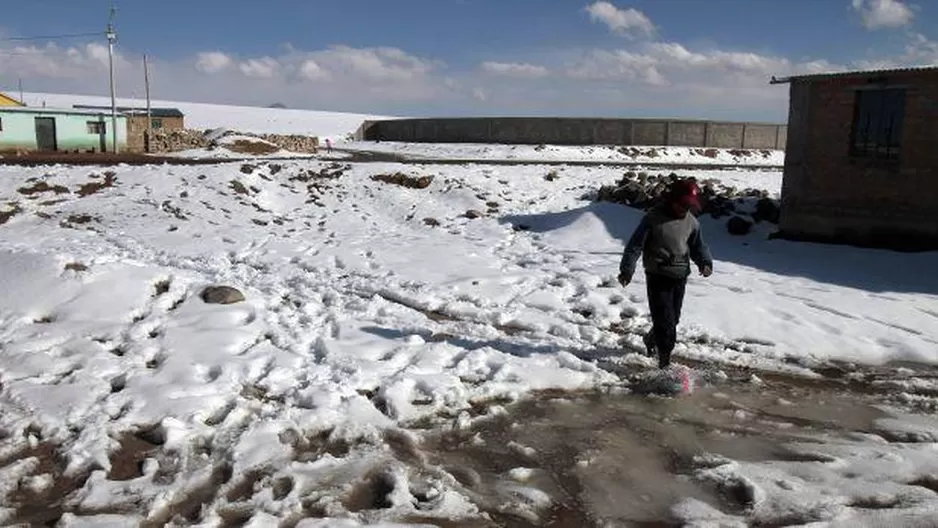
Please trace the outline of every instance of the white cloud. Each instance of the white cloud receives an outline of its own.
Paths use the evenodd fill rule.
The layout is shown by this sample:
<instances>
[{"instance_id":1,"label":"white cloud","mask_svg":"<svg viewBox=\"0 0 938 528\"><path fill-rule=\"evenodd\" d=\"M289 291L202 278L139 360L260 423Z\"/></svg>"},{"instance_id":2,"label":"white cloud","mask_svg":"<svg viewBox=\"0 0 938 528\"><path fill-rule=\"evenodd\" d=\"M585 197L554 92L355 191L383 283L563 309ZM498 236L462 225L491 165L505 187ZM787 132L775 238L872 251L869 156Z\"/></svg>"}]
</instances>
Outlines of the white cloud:
<instances>
[{"instance_id":1,"label":"white cloud","mask_svg":"<svg viewBox=\"0 0 938 528\"><path fill-rule=\"evenodd\" d=\"M655 27L651 20L643 13L633 8L620 9L608 1L598 1L586 7L592 21L604 23L612 32L631 37L637 35L650 36L654 33Z\"/></svg>"},{"instance_id":2,"label":"white cloud","mask_svg":"<svg viewBox=\"0 0 938 528\"><path fill-rule=\"evenodd\" d=\"M909 25L915 16L913 10L901 0L852 0L852 7L860 16L866 28L872 30L884 28L895 28Z\"/></svg>"},{"instance_id":3,"label":"white cloud","mask_svg":"<svg viewBox=\"0 0 938 528\"><path fill-rule=\"evenodd\" d=\"M196 61L196 69L204 73L213 74L221 72L225 70L234 63L233 59L225 53L218 51L212 51L210 52L201 52L197 54Z\"/></svg>"},{"instance_id":4,"label":"white cloud","mask_svg":"<svg viewBox=\"0 0 938 528\"><path fill-rule=\"evenodd\" d=\"M86 46L86 53L89 59L96 61L102 65L107 66L109 65L109 54L108 47L102 44L95 43L91 43Z\"/></svg>"},{"instance_id":5,"label":"white cloud","mask_svg":"<svg viewBox=\"0 0 938 528\"><path fill-rule=\"evenodd\" d=\"M63 48L51 43L44 46L33 45L29 46L18 46L0 49L0 77L8 73L21 78L49 78L64 79L80 77L97 78L108 70L109 60L107 47L97 43L89 43L83 46ZM119 53L115 53L113 59L116 68L127 68L131 64Z\"/></svg>"},{"instance_id":6,"label":"white cloud","mask_svg":"<svg viewBox=\"0 0 938 528\"><path fill-rule=\"evenodd\" d=\"M938 64L938 41L931 40L921 34L913 33L910 42L906 48L905 62L916 64Z\"/></svg>"},{"instance_id":7,"label":"white cloud","mask_svg":"<svg viewBox=\"0 0 938 528\"><path fill-rule=\"evenodd\" d=\"M547 76L550 73L548 69L542 66L527 63L513 62L503 62L487 61L482 63L481 68L485 72L498 75L526 78L538 78Z\"/></svg>"},{"instance_id":8,"label":"white cloud","mask_svg":"<svg viewBox=\"0 0 938 528\"><path fill-rule=\"evenodd\" d=\"M374 81L407 81L426 75L436 68L437 63L419 58L396 48L387 47L373 48L355 48L347 46L335 46L327 50L314 53L315 57L321 62L351 75Z\"/></svg>"},{"instance_id":9,"label":"white cloud","mask_svg":"<svg viewBox=\"0 0 938 528\"><path fill-rule=\"evenodd\" d=\"M636 80L649 84L661 85L667 82L657 69L659 61L652 56L623 50L602 50L598 49L592 51L567 69L568 75L574 78L586 80Z\"/></svg>"},{"instance_id":10,"label":"white cloud","mask_svg":"<svg viewBox=\"0 0 938 528\"><path fill-rule=\"evenodd\" d=\"M277 60L270 57L263 57L258 59L250 59L239 64L238 66L240 70L245 76L250 77L264 79L270 79L274 77L281 65Z\"/></svg>"},{"instance_id":11,"label":"white cloud","mask_svg":"<svg viewBox=\"0 0 938 528\"><path fill-rule=\"evenodd\" d=\"M329 73L324 70L315 60L309 59L304 61L300 67L300 75L305 79L311 81L320 81L329 79L330 77Z\"/></svg>"}]
</instances>

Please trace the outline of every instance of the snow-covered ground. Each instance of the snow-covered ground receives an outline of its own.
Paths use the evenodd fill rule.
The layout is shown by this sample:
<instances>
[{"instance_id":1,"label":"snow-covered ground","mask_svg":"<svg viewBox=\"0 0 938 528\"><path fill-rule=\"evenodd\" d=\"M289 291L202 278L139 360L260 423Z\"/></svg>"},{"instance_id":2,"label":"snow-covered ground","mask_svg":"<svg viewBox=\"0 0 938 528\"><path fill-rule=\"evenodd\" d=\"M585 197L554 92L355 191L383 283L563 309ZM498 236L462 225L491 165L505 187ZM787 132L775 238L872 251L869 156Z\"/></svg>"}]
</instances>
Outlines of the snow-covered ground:
<instances>
[{"instance_id":1,"label":"snow-covered ground","mask_svg":"<svg viewBox=\"0 0 938 528\"><path fill-rule=\"evenodd\" d=\"M70 502L72 512L121 514L133 526L141 515L167 520L195 496L205 503L204 523L246 503L256 520L319 514L368 521L419 516L474 517L479 508L444 470L420 473L397 462L400 449L419 451L420 426L467 427L478 409L497 414L497 405L540 389L578 389L620 384L618 377L593 363L598 352L639 346L649 324L642 275L625 291L613 282L623 244L641 213L618 205L590 203L584 196L621 176L621 170L597 167L363 164L333 165L316 161L285 161L253 168L234 163L204 166L0 168L0 325L0 459L21 459L0 469L4 504L19 486L49 487L50 471L34 453L46 446L64 461L66 477L90 476ZM938 365L938 275L938 253L896 253L765 240L766 228L746 238L730 237L718 221L701 221L717 262L711 279L691 279L677 360L702 360L718 367L746 366L810 376L833 360L876 364L905 360ZM773 489L778 468L742 463L714 468L712 478L736 479L767 496L820 493L826 480L804 487ZM884 466L863 453L886 453L887 464L914 464L935 446L899 447L874 443L845 453L855 472L879 473ZM348 499L377 467L391 472L391 509L352 512ZM710 170L697 176L729 179L736 185L778 189L779 173ZM897 418L883 427L895 434L910 431L918 441L938 438L934 420ZM229 305L205 304L199 294L209 284L240 288L247 301ZM434 176L427 188L408 188L372 179L377 174ZM917 508L934 508L938 496L902 496ZM622 351L622 365L648 366L650 359ZM433 508L416 510L414 495L435 497ZM910 381L937 391L934 378ZM203 496L213 484L223 492Z\"/></svg>"},{"instance_id":2,"label":"snow-covered ground","mask_svg":"<svg viewBox=\"0 0 938 528\"><path fill-rule=\"evenodd\" d=\"M185 127L196 129L211 129L223 127L240 132L313 135L322 139L343 140L366 120L387 119L392 117L368 115L364 114L256 107L248 107L172 101L152 100L151 106L177 108L185 114ZM111 106L109 97L39 93L24 93L24 101L27 105L66 108L76 105ZM116 103L120 106L146 107L146 100L119 97Z\"/></svg>"},{"instance_id":3,"label":"snow-covered ground","mask_svg":"<svg viewBox=\"0 0 938 528\"><path fill-rule=\"evenodd\" d=\"M388 153L403 156L409 159L431 160L435 159L475 161L482 160L500 160L514 162L549 162L632 163L648 165L738 165L781 167L784 163L784 150L750 150L655 146L643 147L595 145L591 146L531 145L420 143L355 141L341 144L341 148L351 151Z\"/></svg>"}]
</instances>

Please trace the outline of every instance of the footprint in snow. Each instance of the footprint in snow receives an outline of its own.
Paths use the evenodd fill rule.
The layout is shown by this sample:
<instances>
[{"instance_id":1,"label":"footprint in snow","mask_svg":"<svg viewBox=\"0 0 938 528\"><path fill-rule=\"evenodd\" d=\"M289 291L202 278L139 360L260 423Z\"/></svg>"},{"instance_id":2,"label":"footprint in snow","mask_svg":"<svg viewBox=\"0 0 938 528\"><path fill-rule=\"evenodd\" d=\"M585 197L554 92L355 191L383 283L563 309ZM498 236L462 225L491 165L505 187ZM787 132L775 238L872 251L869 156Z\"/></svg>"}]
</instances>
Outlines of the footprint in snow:
<instances>
[{"instance_id":1,"label":"footprint in snow","mask_svg":"<svg viewBox=\"0 0 938 528\"><path fill-rule=\"evenodd\" d=\"M209 367L202 365L197 365L195 368L199 380L205 383L211 383L220 378L223 373L223 368L218 365L213 365Z\"/></svg>"}]
</instances>

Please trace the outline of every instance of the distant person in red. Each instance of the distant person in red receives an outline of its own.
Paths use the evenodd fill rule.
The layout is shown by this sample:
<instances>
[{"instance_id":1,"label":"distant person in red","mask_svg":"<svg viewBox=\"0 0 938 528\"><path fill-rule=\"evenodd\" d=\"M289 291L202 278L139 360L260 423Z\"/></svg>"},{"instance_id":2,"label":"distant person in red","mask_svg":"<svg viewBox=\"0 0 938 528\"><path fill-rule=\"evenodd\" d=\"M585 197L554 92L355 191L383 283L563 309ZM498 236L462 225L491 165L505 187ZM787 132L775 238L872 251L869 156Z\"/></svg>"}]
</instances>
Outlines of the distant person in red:
<instances>
[{"instance_id":1,"label":"distant person in red","mask_svg":"<svg viewBox=\"0 0 938 528\"><path fill-rule=\"evenodd\" d=\"M631 282L639 256L643 256L643 265L646 275L648 302L653 325L651 331L644 336L644 343L650 356L657 354L660 368L667 368L676 342L676 330L680 320L687 279L691 272L690 263L694 262L703 278L712 275L713 261L710 252L702 237L700 225L691 210L700 210L700 189L693 179L675 181L671 186L663 202L649 210L639 223L623 252L618 280L623 287Z\"/></svg>"}]
</instances>

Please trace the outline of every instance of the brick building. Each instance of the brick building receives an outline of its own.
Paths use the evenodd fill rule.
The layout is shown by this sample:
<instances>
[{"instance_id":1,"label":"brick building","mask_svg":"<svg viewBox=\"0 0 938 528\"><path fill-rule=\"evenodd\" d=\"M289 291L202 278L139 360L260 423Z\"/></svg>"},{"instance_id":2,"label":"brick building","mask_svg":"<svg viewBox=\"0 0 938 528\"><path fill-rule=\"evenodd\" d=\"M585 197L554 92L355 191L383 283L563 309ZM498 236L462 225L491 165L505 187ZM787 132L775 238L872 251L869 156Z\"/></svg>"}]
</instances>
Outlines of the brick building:
<instances>
[{"instance_id":1,"label":"brick building","mask_svg":"<svg viewBox=\"0 0 938 528\"><path fill-rule=\"evenodd\" d=\"M138 152L144 152L148 151L146 143L147 117L147 108L118 107L117 111L127 117L127 143L129 151ZM180 110L173 108L150 108L150 122L152 129L179 130L184 129L184 115ZM77 109L110 111L110 107L75 105Z\"/></svg>"},{"instance_id":2,"label":"brick building","mask_svg":"<svg viewBox=\"0 0 938 528\"><path fill-rule=\"evenodd\" d=\"M938 248L938 84L938 67L797 76L771 82L790 83L790 109L782 197L780 235L786 238L908 249Z\"/></svg>"}]
</instances>

